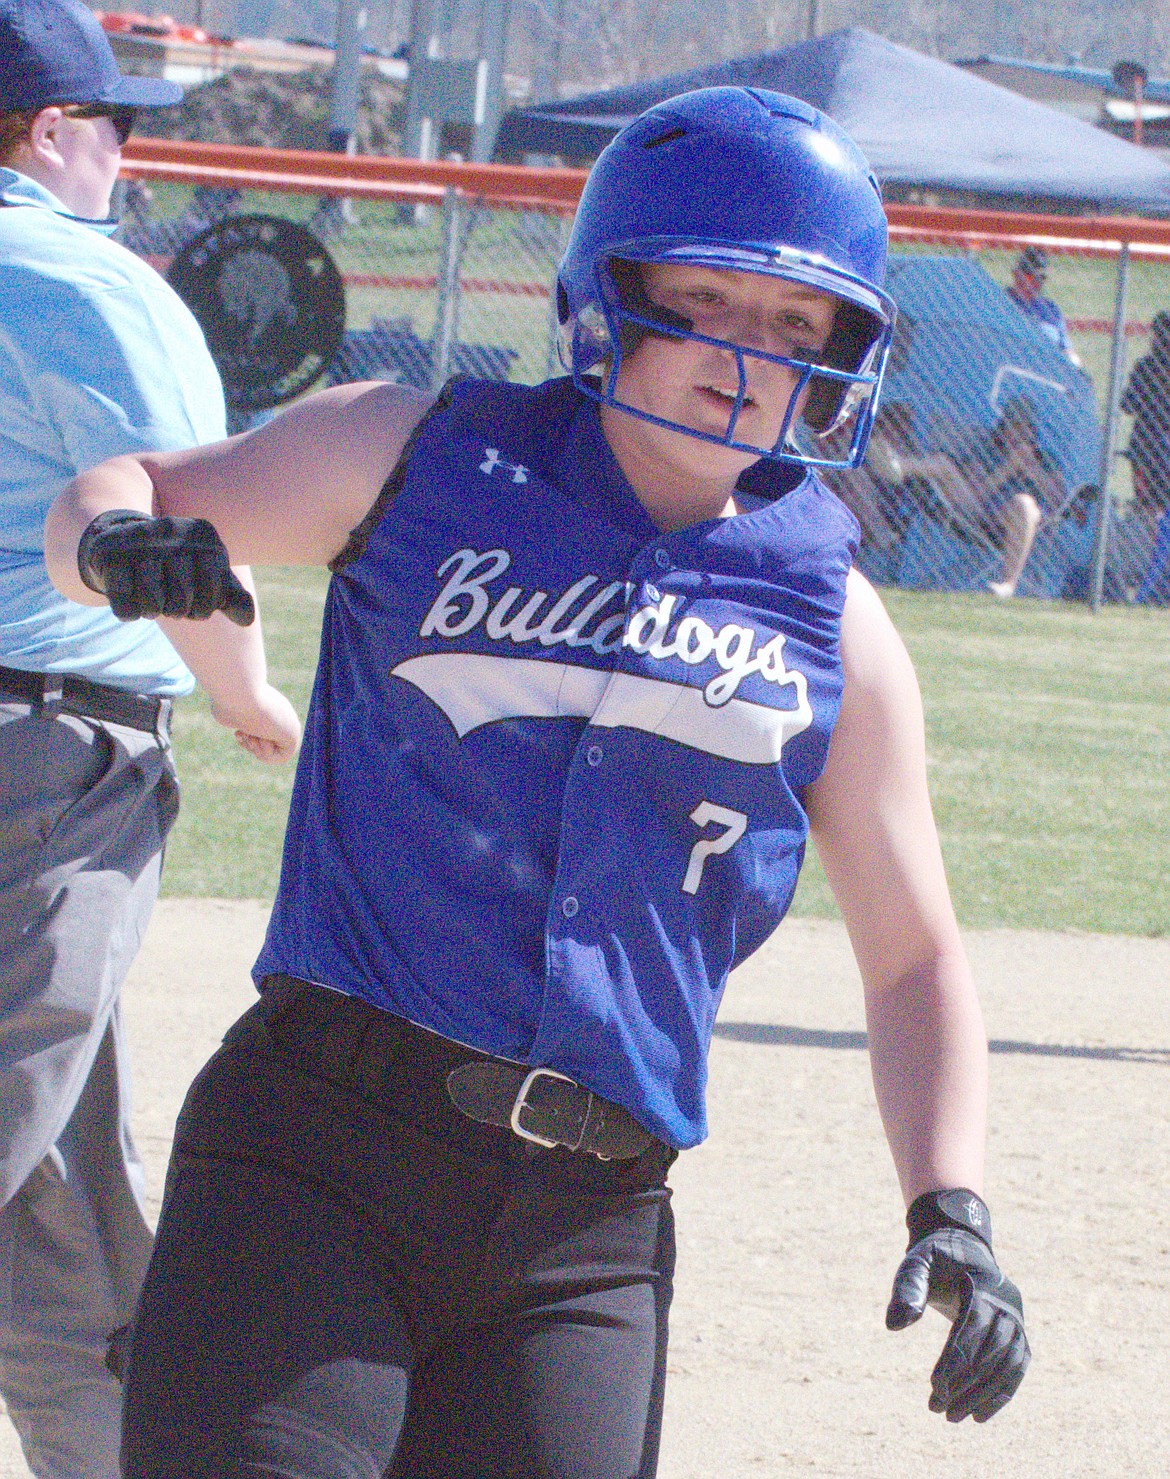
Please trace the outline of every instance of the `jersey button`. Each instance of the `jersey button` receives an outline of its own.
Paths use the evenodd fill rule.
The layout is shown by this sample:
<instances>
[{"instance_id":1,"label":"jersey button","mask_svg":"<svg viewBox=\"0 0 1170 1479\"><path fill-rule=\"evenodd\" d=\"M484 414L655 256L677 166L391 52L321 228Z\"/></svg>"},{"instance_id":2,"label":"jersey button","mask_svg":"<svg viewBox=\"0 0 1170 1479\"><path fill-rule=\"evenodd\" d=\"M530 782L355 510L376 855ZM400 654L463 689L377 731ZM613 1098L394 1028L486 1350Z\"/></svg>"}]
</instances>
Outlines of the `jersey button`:
<instances>
[{"instance_id":1,"label":"jersey button","mask_svg":"<svg viewBox=\"0 0 1170 1479\"><path fill-rule=\"evenodd\" d=\"M577 915L579 911L579 901L575 896L569 895L563 900L561 908L564 917L570 919Z\"/></svg>"},{"instance_id":2,"label":"jersey button","mask_svg":"<svg viewBox=\"0 0 1170 1479\"><path fill-rule=\"evenodd\" d=\"M595 767L599 765L603 758L603 751L601 746L594 744L588 750L586 756L587 764L591 767Z\"/></svg>"},{"instance_id":3,"label":"jersey button","mask_svg":"<svg viewBox=\"0 0 1170 1479\"><path fill-rule=\"evenodd\" d=\"M661 594L658 588L651 583L647 583L645 587L645 595L647 600L652 603L658 602L661 598Z\"/></svg>"},{"instance_id":4,"label":"jersey button","mask_svg":"<svg viewBox=\"0 0 1170 1479\"><path fill-rule=\"evenodd\" d=\"M662 548L656 548L654 555L654 560L658 569L665 571L670 567L670 556L666 550Z\"/></svg>"}]
</instances>

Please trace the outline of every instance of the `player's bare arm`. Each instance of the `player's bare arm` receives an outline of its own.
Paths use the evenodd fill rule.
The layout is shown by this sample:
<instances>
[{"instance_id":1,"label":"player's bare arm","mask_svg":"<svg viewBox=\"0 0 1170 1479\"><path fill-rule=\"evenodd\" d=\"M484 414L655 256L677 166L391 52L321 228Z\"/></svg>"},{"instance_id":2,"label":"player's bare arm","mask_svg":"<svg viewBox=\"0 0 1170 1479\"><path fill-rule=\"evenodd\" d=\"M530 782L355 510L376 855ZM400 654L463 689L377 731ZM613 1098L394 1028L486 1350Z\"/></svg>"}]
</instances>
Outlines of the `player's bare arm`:
<instances>
[{"instance_id":1,"label":"player's bare arm","mask_svg":"<svg viewBox=\"0 0 1170 1479\"><path fill-rule=\"evenodd\" d=\"M879 1106L907 1205L923 1192L958 1185L981 1191L986 1113L986 1043L978 1001L951 904L927 788L922 706L911 662L875 591L859 573L851 573L842 624L843 700L825 771L806 796L814 839L847 925L864 982L872 1069Z\"/></svg>"},{"instance_id":2,"label":"player's bare arm","mask_svg":"<svg viewBox=\"0 0 1170 1479\"><path fill-rule=\"evenodd\" d=\"M160 626L209 697L213 719L233 732L238 744L256 759L266 763L282 763L295 756L301 737L301 721L286 696L269 683L264 643L259 616L246 626L239 626L219 611L205 621L160 619ZM235 575L250 594L256 593L250 568L234 567Z\"/></svg>"},{"instance_id":3,"label":"player's bare arm","mask_svg":"<svg viewBox=\"0 0 1170 1479\"><path fill-rule=\"evenodd\" d=\"M986 1421L1011 1399L1030 1360L1019 1291L1002 1273L992 1252L990 1216L981 1194L986 1113L986 1043L977 997L951 905L927 789L922 708L912 665L875 592L856 571L850 575L841 631L844 697L825 772L806 797L815 840L849 930L864 983L873 1081L888 1140L908 1207L909 1244L894 1279L885 1323L897 1331L918 1320L931 1304L952 1324L931 1378L930 1407L953 1421Z\"/></svg>"},{"instance_id":4,"label":"player's bare arm","mask_svg":"<svg viewBox=\"0 0 1170 1479\"><path fill-rule=\"evenodd\" d=\"M84 604L100 604L104 596L81 579L77 559L79 542L95 518L115 510L131 510L147 516L207 520L213 525L234 564L328 564L373 504L431 399L407 388L367 383L337 387L306 399L261 428L210 447L184 452L116 458L91 470L69 484L51 508L46 524L46 559L52 580L63 593Z\"/></svg>"}]
</instances>

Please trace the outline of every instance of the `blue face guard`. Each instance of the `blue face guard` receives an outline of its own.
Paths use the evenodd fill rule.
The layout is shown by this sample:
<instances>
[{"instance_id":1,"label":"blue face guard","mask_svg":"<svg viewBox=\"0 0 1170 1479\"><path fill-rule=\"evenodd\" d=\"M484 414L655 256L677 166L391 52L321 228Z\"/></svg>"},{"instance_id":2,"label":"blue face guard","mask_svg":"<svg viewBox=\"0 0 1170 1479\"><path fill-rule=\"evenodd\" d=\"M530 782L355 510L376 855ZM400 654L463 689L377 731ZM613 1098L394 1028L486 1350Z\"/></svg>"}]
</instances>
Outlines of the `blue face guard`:
<instances>
[{"instance_id":1,"label":"blue face guard","mask_svg":"<svg viewBox=\"0 0 1170 1479\"><path fill-rule=\"evenodd\" d=\"M562 364L583 394L643 421L717 445L780 461L815 467L848 469L861 465L877 409L877 399L892 338L892 320L882 324L857 370L850 371L760 351L700 334L668 310L659 318L634 311L605 296L603 308L591 303L563 325L558 348ZM617 382L623 363L647 334L713 346L734 356L739 384L724 433L716 435L656 416L617 398ZM736 432L746 394L748 357L792 369L797 377L776 442L769 447L737 439ZM817 418L823 423L814 429L806 418L813 396L831 409ZM806 391L805 417L798 414L798 406ZM609 363L604 378L590 372Z\"/></svg>"}]
</instances>

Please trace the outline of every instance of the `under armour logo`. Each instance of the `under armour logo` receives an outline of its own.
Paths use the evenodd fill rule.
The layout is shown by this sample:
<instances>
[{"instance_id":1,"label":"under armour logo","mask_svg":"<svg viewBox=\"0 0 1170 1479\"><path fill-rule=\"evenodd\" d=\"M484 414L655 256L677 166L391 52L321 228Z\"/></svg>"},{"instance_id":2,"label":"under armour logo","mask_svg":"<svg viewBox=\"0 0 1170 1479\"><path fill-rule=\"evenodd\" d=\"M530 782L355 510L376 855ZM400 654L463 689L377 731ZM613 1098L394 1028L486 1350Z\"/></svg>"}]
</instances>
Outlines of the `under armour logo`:
<instances>
[{"instance_id":1,"label":"under armour logo","mask_svg":"<svg viewBox=\"0 0 1170 1479\"><path fill-rule=\"evenodd\" d=\"M982 1211L979 1204L973 1198L969 1200L966 1211L970 1222L973 1227L982 1227L983 1219Z\"/></svg>"},{"instance_id":2,"label":"under armour logo","mask_svg":"<svg viewBox=\"0 0 1170 1479\"><path fill-rule=\"evenodd\" d=\"M519 484L528 482L528 470L525 466L511 463L505 460L501 459L499 450L495 448L484 447L486 460L480 464L479 470L483 473L490 475L497 466L511 472L513 483Z\"/></svg>"}]
</instances>

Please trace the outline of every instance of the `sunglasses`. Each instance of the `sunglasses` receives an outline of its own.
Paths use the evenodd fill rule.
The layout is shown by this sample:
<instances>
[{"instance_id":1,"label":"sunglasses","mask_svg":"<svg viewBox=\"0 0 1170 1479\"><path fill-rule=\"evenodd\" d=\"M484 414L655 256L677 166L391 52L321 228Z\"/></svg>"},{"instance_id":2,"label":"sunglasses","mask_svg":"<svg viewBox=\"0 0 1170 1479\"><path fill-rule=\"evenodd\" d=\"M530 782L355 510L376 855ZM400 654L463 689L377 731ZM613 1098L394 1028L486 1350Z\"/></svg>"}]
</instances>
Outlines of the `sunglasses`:
<instances>
[{"instance_id":1,"label":"sunglasses","mask_svg":"<svg viewBox=\"0 0 1170 1479\"><path fill-rule=\"evenodd\" d=\"M62 108L62 112L68 117L81 120L107 118L112 122L119 148L125 145L133 129L136 119L137 110L134 106L100 103L68 105Z\"/></svg>"}]
</instances>

